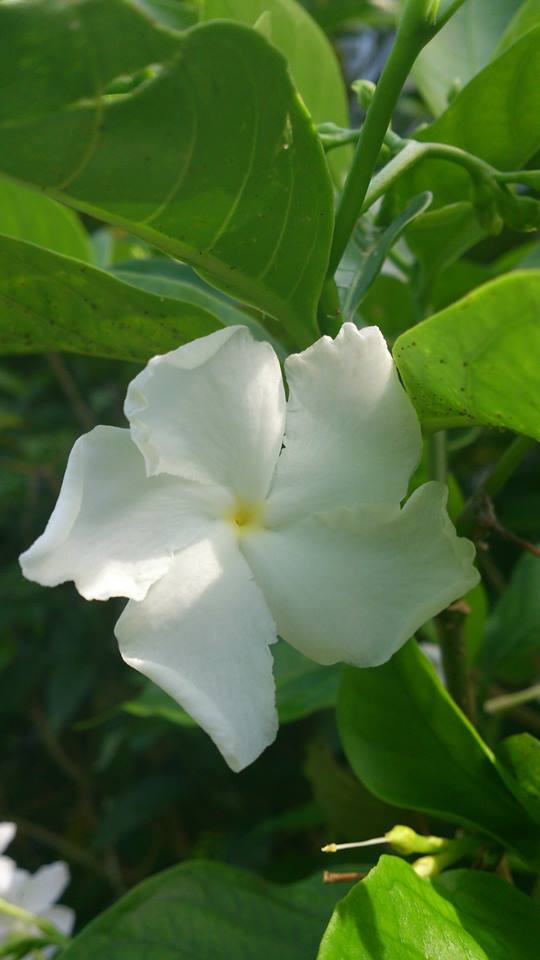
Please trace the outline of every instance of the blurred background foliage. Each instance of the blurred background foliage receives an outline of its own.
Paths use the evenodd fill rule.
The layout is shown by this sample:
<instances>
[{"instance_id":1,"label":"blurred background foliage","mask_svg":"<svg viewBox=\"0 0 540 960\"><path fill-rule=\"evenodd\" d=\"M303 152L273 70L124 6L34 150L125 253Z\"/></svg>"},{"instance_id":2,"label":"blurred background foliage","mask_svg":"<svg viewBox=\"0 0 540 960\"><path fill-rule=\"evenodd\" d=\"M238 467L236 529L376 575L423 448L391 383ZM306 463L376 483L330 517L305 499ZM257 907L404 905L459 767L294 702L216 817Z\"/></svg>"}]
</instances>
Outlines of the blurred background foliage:
<instances>
[{"instance_id":1,"label":"blurred background foliage","mask_svg":"<svg viewBox=\"0 0 540 960\"><path fill-rule=\"evenodd\" d=\"M22 579L16 559L44 528L57 495L69 450L77 436L97 423L123 425L122 404L127 384L139 368L135 364L51 353L0 360L0 534L3 552L0 574L0 713L3 732L0 773L0 819L16 821L19 829L12 855L30 869L57 857L68 861L74 879L64 900L74 907L82 925L133 884L178 861L201 856L252 869L271 880L294 880L323 867L320 845L330 840L359 839L381 834L400 821L434 833L438 825L418 815L394 809L366 792L348 769L340 747L333 713L340 668L321 669L278 645L276 654L281 726L277 741L257 762L239 775L230 772L210 741L175 704L122 663L112 631L122 603L86 603L70 584L49 591ZM515 540L540 541L540 458L533 451L498 499L499 531L492 534L479 555L487 593L475 593L468 630L482 700L535 683L540 672L540 563ZM348 83L358 76L376 81L390 45L395 3L355 0L306 0L304 5L332 37ZM518 261L540 262L538 239L505 228L499 236L484 240L440 274L432 297L438 309ZM452 433L452 501L455 514L509 442L504 431L476 430ZM362 305L360 321L379 324L389 339L417 320L417 307L399 271L382 272ZM137 239L85 217L94 264L143 277L146 262L162 256ZM523 729L540 736L540 698L508 711L491 714L479 710L479 730L489 743ZM404 135L430 115L413 82L403 96L394 127ZM175 3L155 0L150 4L174 15ZM351 94L352 123L359 122L359 109ZM170 263L162 259L163 273L175 280ZM435 639L428 624L423 640Z\"/></svg>"}]
</instances>

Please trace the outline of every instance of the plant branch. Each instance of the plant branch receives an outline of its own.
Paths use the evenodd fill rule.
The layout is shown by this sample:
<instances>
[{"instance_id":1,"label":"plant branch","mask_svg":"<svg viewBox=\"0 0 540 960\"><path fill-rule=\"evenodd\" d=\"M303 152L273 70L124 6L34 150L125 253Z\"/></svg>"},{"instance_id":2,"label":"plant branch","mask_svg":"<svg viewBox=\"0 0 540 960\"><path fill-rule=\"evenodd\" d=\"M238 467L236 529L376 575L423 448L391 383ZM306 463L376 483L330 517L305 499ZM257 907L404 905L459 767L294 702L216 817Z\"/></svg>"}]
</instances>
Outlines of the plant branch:
<instances>
[{"instance_id":1,"label":"plant branch","mask_svg":"<svg viewBox=\"0 0 540 960\"><path fill-rule=\"evenodd\" d=\"M0 914L8 915L42 931L46 936L49 942L64 947L70 942L68 937L63 934L49 921L42 917L35 915L22 907L0 898Z\"/></svg>"},{"instance_id":2,"label":"plant branch","mask_svg":"<svg viewBox=\"0 0 540 960\"><path fill-rule=\"evenodd\" d=\"M486 713L491 714L512 710L521 705L540 699L540 684L535 684L527 689L498 695L490 698L484 702L483 708Z\"/></svg>"},{"instance_id":3,"label":"plant branch","mask_svg":"<svg viewBox=\"0 0 540 960\"><path fill-rule=\"evenodd\" d=\"M410 70L422 48L434 34L435 28L429 16L434 4L428 0L407 0L398 28L395 41L376 88L364 122L361 128L352 164L338 205L333 242L328 273L333 277L363 206L373 172L377 163L380 151L389 127L394 109Z\"/></svg>"},{"instance_id":4,"label":"plant branch","mask_svg":"<svg viewBox=\"0 0 540 960\"><path fill-rule=\"evenodd\" d=\"M448 21L458 10L466 0L453 0L445 11L436 19L436 32L439 32L445 25Z\"/></svg>"}]
</instances>

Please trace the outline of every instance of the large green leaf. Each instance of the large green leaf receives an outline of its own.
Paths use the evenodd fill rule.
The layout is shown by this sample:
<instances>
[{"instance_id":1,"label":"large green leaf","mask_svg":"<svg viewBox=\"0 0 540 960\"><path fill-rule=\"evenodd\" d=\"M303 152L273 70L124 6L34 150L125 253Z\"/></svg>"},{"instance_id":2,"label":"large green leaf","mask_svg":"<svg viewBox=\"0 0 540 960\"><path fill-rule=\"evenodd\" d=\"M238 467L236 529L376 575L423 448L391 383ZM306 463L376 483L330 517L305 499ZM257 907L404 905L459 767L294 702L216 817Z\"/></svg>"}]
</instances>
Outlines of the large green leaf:
<instances>
[{"instance_id":1,"label":"large green leaf","mask_svg":"<svg viewBox=\"0 0 540 960\"><path fill-rule=\"evenodd\" d=\"M321 944L318 960L428 960L532 960L537 955L540 938L540 914L534 902L516 889L495 876L466 870L451 871L431 881L418 877L410 865L396 857L384 856L366 879L360 883L339 903Z\"/></svg>"},{"instance_id":2,"label":"large green leaf","mask_svg":"<svg viewBox=\"0 0 540 960\"><path fill-rule=\"evenodd\" d=\"M86 233L76 214L70 209L39 193L0 176L0 234L18 238L84 261L91 260L91 247Z\"/></svg>"},{"instance_id":3,"label":"large green leaf","mask_svg":"<svg viewBox=\"0 0 540 960\"><path fill-rule=\"evenodd\" d=\"M80 933L62 956L62 960L150 960L290 960L313 960L324 928L336 903L344 891L323 884L319 876L291 885L279 886L221 864L194 861L183 864L143 882Z\"/></svg>"},{"instance_id":4,"label":"large green leaf","mask_svg":"<svg viewBox=\"0 0 540 960\"><path fill-rule=\"evenodd\" d=\"M502 35L514 14L521 7L521 0L468 0L420 54L413 69L413 76L426 102L435 115L442 113L448 105L448 95L454 86L463 87L489 62Z\"/></svg>"},{"instance_id":5,"label":"large green leaf","mask_svg":"<svg viewBox=\"0 0 540 960\"><path fill-rule=\"evenodd\" d=\"M163 353L195 338L210 333L224 325L216 313L212 313L195 303L155 295L128 284L99 269L34 245L0 235L0 353L22 353L57 350L144 362L157 353Z\"/></svg>"},{"instance_id":6,"label":"large green leaf","mask_svg":"<svg viewBox=\"0 0 540 960\"><path fill-rule=\"evenodd\" d=\"M227 18L253 26L263 14L269 15L266 37L286 57L294 82L316 124L331 121L342 127L347 127L349 119L346 95L341 71L335 52L319 26L295 0L202 0L203 19ZM351 153L350 147L332 151L329 157L329 165L339 185L349 165Z\"/></svg>"},{"instance_id":7,"label":"large green leaf","mask_svg":"<svg viewBox=\"0 0 540 960\"><path fill-rule=\"evenodd\" d=\"M430 429L476 423L505 427L540 440L540 271L520 271L503 276L475 290L461 300L401 335L394 346L394 356L407 390L425 426Z\"/></svg>"},{"instance_id":8,"label":"large green leaf","mask_svg":"<svg viewBox=\"0 0 540 960\"><path fill-rule=\"evenodd\" d=\"M540 862L540 833L507 789L497 770L489 750L446 692L431 666L414 641L410 642L387 663L377 668L358 670L346 668L338 701L338 724L345 751L353 770L368 789L382 799L397 806L421 810L487 834L519 851L536 862Z\"/></svg>"},{"instance_id":9,"label":"large green leaf","mask_svg":"<svg viewBox=\"0 0 540 960\"><path fill-rule=\"evenodd\" d=\"M232 22L206 23L179 34L154 23L128 0L37 0L28 4L0 5L0 84L4 92L0 114L0 171L39 187L52 196L111 223L119 225L210 275L214 284L279 319L303 346L317 336L316 308L327 261L332 225L332 191L325 158L309 117L292 84L284 58L256 31ZM129 94L104 95L113 80L145 69L149 75Z\"/></svg>"}]
</instances>

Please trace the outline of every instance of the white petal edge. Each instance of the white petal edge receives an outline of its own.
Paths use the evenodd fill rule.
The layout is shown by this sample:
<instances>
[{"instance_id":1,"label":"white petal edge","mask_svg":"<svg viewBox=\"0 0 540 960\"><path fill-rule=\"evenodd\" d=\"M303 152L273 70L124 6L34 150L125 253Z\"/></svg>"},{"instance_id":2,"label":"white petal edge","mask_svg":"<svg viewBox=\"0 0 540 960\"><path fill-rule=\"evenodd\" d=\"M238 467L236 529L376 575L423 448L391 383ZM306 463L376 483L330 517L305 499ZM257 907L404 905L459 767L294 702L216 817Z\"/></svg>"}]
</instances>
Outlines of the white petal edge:
<instances>
[{"instance_id":1,"label":"white petal edge","mask_svg":"<svg viewBox=\"0 0 540 960\"><path fill-rule=\"evenodd\" d=\"M33 914L42 915L49 910L55 904L66 888L70 880L70 874L67 866L62 860L41 867L29 878L22 892L20 899L20 905Z\"/></svg>"},{"instance_id":2,"label":"white petal edge","mask_svg":"<svg viewBox=\"0 0 540 960\"><path fill-rule=\"evenodd\" d=\"M345 323L334 340L324 336L302 353L289 357L284 365L289 388L285 433L285 448L281 454L270 493L267 512L269 526L280 526L313 512L364 503L399 503L406 494L409 479L421 455L421 434L417 415L399 380L395 365L382 334L376 326L359 330L353 323Z\"/></svg>"},{"instance_id":3,"label":"white petal edge","mask_svg":"<svg viewBox=\"0 0 540 960\"><path fill-rule=\"evenodd\" d=\"M129 386L124 409L130 424L132 436L144 456L148 475L167 473L197 482L223 485L240 497L253 500L263 499L267 494L281 447L285 420L285 396L279 361L270 343L256 341L246 326L232 326L193 341L167 354L154 357Z\"/></svg>"},{"instance_id":4,"label":"white petal edge","mask_svg":"<svg viewBox=\"0 0 540 960\"><path fill-rule=\"evenodd\" d=\"M447 488L433 481L414 491L402 510L383 505L345 509L309 518L285 529L255 533L242 539L242 549L275 619L280 636L310 658L324 664L342 661L358 667L376 666L384 662L411 637L420 626L478 583L479 575L473 565L474 545L467 540L458 538L446 512Z\"/></svg>"},{"instance_id":5,"label":"white petal edge","mask_svg":"<svg viewBox=\"0 0 540 960\"><path fill-rule=\"evenodd\" d=\"M0 854L2 854L13 840L16 834L16 825L11 822L2 822L0 825Z\"/></svg>"},{"instance_id":6,"label":"white petal edge","mask_svg":"<svg viewBox=\"0 0 540 960\"><path fill-rule=\"evenodd\" d=\"M115 631L124 660L156 683L185 708L211 737L233 770L239 771L249 764L275 739L277 728L272 657L268 646L276 640L275 626L266 604L238 547L234 534L227 524L216 524L208 538L193 544L177 555L167 576L152 587L144 601L129 603L118 621Z\"/></svg>"},{"instance_id":7,"label":"white petal edge","mask_svg":"<svg viewBox=\"0 0 540 960\"><path fill-rule=\"evenodd\" d=\"M58 500L44 532L19 559L24 576L45 586L54 586L72 579L84 599L106 600L114 595L143 600L149 587L167 572L172 562L174 552L202 533L208 521L222 511L231 496L219 488L195 486L170 477L147 478L143 459L128 430L100 425L78 439L71 452Z\"/></svg>"}]
</instances>

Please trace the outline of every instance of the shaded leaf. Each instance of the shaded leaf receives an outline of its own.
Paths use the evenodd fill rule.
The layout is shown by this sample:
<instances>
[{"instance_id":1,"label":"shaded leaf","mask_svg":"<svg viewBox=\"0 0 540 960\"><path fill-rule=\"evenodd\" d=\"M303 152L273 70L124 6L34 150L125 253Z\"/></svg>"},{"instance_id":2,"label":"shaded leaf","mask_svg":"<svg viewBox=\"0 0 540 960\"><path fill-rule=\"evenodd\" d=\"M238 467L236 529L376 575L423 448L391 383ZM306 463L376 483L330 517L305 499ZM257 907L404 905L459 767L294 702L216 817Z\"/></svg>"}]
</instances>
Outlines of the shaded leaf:
<instances>
[{"instance_id":1,"label":"shaded leaf","mask_svg":"<svg viewBox=\"0 0 540 960\"><path fill-rule=\"evenodd\" d=\"M502 776L510 789L529 811L536 821L540 824L540 740L527 733L521 733L507 738L497 745L496 754Z\"/></svg>"},{"instance_id":2,"label":"shaded leaf","mask_svg":"<svg viewBox=\"0 0 540 960\"><path fill-rule=\"evenodd\" d=\"M267 38L286 58L295 84L307 107L315 124L331 121L342 127L346 127L349 119L347 100L342 74L335 52L319 26L296 0L203 0L203 19L227 18L253 27L263 14L268 14L268 29ZM352 152L349 146L332 152L327 161L339 186L348 168Z\"/></svg>"},{"instance_id":3,"label":"shaded leaf","mask_svg":"<svg viewBox=\"0 0 540 960\"><path fill-rule=\"evenodd\" d=\"M518 850L527 858L540 863L540 833L508 790L498 773L491 753L443 687L431 666L414 641L410 641L388 663L376 668L360 670L346 668L338 701L338 724L346 755L356 775L369 790L388 803L427 812L484 833Z\"/></svg>"},{"instance_id":4,"label":"shaded leaf","mask_svg":"<svg viewBox=\"0 0 540 960\"><path fill-rule=\"evenodd\" d=\"M333 907L344 891L323 885L319 876L294 884L279 886L223 864L193 861L188 862L147 880L131 891L78 935L63 956L63 960L94 960L98 957L110 960L134 960L144 954L144 960L252 960L312 960Z\"/></svg>"},{"instance_id":5,"label":"shaded leaf","mask_svg":"<svg viewBox=\"0 0 540 960\"><path fill-rule=\"evenodd\" d=\"M480 653L480 658L483 668L490 672L497 672L497 668L525 654L539 653L540 649L540 561L532 555L524 553L518 559L509 584L495 605L489 618L484 641Z\"/></svg>"}]
</instances>

